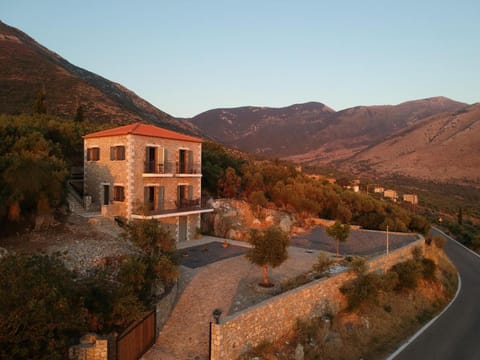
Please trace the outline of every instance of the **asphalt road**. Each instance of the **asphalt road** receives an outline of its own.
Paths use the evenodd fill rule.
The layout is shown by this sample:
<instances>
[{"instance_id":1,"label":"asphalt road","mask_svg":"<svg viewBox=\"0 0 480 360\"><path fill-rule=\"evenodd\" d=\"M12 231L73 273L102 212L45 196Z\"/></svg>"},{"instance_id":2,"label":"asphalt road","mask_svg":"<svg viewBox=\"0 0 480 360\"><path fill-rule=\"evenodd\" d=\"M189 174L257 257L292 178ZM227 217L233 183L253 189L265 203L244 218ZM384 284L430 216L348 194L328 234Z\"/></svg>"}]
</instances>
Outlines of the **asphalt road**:
<instances>
[{"instance_id":1,"label":"asphalt road","mask_svg":"<svg viewBox=\"0 0 480 360\"><path fill-rule=\"evenodd\" d=\"M399 353L394 359L399 360L434 360L454 360L480 360L480 257L476 256L442 233L433 228L432 235L440 235L446 237L448 240L445 246L445 251L458 269L461 279L461 288L457 298L447 310L429 327Z\"/></svg>"}]
</instances>

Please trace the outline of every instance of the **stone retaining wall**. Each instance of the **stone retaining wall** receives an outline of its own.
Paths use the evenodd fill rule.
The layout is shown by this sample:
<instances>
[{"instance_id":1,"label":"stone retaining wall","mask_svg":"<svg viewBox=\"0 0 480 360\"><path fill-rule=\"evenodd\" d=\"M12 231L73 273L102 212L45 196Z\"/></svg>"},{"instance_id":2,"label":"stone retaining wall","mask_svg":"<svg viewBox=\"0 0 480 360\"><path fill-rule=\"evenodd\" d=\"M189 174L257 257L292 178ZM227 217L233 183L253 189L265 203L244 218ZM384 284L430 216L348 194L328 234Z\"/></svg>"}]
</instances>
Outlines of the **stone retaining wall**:
<instances>
[{"instance_id":1,"label":"stone retaining wall","mask_svg":"<svg viewBox=\"0 0 480 360\"><path fill-rule=\"evenodd\" d=\"M319 316L331 311L335 313L346 308L347 304L346 299L339 289L344 282L354 277L350 271L346 271L332 277L319 279L270 299L243 311L224 318L220 324L211 324L211 360L235 359L250 347L254 347L265 340L274 341L286 335L294 329L298 319L304 319ZM404 247L391 252L388 256L379 256L368 262L370 271L376 271L390 268L397 263L412 257L412 248L419 246L424 250L424 238L420 236L420 239Z\"/></svg>"},{"instance_id":2,"label":"stone retaining wall","mask_svg":"<svg viewBox=\"0 0 480 360\"><path fill-rule=\"evenodd\" d=\"M156 334L158 335L168 319L173 309L178 292L178 281L166 296L161 299L155 306L156 314Z\"/></svg>"},{"instance_id":3,"label":"stone retaining wall","mask_svg":"<svg viewBox=\"0 0 480 360\"><path fill-rule=\"evenodd\" d=\"M69 360L107 360L108 352L108 345L106 339L100 339L96 334L90 333L83 336L80 340L80 344L73 346L69 348Z\"/></svg>"}]
</instances>

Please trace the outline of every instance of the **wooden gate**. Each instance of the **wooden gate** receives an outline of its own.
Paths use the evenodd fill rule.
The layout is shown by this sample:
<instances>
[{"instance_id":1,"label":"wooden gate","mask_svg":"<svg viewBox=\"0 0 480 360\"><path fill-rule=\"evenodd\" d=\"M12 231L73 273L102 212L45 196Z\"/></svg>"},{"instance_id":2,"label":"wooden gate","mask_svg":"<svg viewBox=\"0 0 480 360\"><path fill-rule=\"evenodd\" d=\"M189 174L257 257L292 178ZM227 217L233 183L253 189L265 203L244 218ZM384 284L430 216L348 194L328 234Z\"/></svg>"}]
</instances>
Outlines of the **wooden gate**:
<instances>
[{"instance_id":1,"label":"wooden gate","mask_svg":"<svg viewBox=\"0 0 480 360\"><path fill-rule=\"evenodd\" d=\"M133 324L117 337L117 360L137 360L154 344L156 337L156 311L154 309L142 319Z\"/></svg>"}]
</instances>

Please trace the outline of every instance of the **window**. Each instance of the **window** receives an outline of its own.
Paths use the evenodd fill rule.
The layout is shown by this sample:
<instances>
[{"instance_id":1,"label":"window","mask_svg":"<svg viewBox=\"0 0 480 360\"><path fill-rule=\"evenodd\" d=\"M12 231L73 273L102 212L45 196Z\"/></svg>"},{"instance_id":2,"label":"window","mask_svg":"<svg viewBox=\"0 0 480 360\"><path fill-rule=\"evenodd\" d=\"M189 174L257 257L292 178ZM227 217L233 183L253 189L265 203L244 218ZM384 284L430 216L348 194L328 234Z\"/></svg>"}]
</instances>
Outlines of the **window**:
<instances>
[{"instance_id":1,"label":"window","mask_svg":"<svg viewBox=\"0 0 480 360\"><path fill-rule=\"evenodd\" d=\"M124 187L122 186L114 186L114 199L112 200L122 202L125 200L124 190Z\"/></svg>"},{"instance_id":2,"label":"window","mask_svg":"<svg viewBox=\"0 0 480 360\"><path fill-rule=\"evenodd\" d=\"M98 161L100 158L100 149L97 147L87 148L87 161Z\"/></svg>"},{"instance_id":3,"label":"window","mask_svg":"<svg viewBox=\"0 0 480 360\"><path fill-rule=\"evenodd\" d=\"M110 160L125 160L125 146L112 146L110 149Z\"/></svg>"}]
</instances>

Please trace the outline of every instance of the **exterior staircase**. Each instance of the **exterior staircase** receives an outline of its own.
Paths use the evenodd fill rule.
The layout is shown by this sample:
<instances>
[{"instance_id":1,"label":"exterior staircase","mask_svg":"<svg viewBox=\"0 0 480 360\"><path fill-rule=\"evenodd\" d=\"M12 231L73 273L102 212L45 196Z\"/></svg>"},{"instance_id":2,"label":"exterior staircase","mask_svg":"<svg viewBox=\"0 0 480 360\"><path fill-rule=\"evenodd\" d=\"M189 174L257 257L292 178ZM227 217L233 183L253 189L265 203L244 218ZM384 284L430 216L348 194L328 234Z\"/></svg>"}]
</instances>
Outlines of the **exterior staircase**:
<instances>
[{"instance_id":1,"label":"exterior staircase","mask_svg":"<svg viewBox=\"0 0 480 360\"><path fill-rule=\"evenodd\" d=\"M83 207L83 201L72 186L68 182L67 189L68 189L67 196L67 201L69 209L72 213L74 213L83 217L89 218L99 216L101 215L100 209L97 209L92 205L88 211Z\"/></svg>"}]
</instances>

